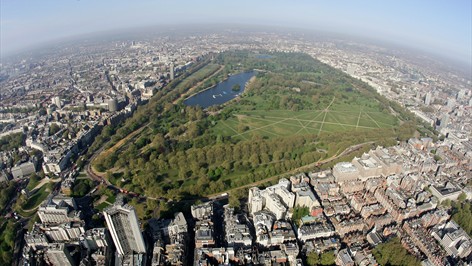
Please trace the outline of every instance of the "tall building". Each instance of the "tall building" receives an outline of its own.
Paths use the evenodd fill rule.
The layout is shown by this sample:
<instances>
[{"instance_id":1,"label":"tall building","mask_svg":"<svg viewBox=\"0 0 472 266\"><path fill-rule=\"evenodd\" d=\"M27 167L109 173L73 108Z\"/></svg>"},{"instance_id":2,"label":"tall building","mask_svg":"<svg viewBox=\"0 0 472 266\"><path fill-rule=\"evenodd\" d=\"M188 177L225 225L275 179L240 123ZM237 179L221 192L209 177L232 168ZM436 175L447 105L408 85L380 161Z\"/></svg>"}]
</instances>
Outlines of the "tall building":
<instances>
[{"instance_id":1,"label":"tall building","mask_svg":"<svg viewBox=\"0 0 472 266\"><path fill-rule=\"evenodd\" d=\"M425 97L425 103L426 105L430 105L431 104L432 96L431 92L428 92Z\"/></svg>"},{"instance_id":2,"label":"tall building","mask_svg":"<svg viewBox=\"0 0 472 266\"><path fill-rule=\"evenodd\" d=\"M260 191L259 188L255 187L249 189L249 197L248 204L249 210L252 216L255 212L261 211L263 209L264 205L264 201Z\"/></svg>"},{"instance_id":3,"label":"tall building","mask_svg":"<svg viewBox=\"0 0 472 266\"><path fill-rule=\"evenodd\" d=\"M447 126L449 122L449 114L445 113L441 118L440 123L442 124L440 124L442 128L448 127Z\"/></svg>"},{"instance_id":4,"label":"tall building","mask_svg":"<svg viewBox=\"0 0 472 266\"><path fill-rule=\"evenodd\" d=\"M447 101L447 106L449 109L453 109L456 105L456 100L453 98L449 98Z\"/></svg>"},{"instance_id":5,"label":"tall building","mask_svg":"<svg viewBox=\"0 0 472 266\"><path fill-rule=\"evenodd\" d=\"M134 207L127 205L123 205L122 199L117 199L116 203L104 210L104 216L113 241L120 256L131 256L137 254L142 254L146 253L145 245L139 225L137 216ZM136 265L140 263L132 263Z\"/></svg>"},{"instance_id":6,"label":"tall building","mask_svg":"<svg viewBox=\"0 0 472 266\"><path fill-rule=\"evenodd\" d=\"M57 96L52 99L52 100L55 105L59 108L61 108L61 100L59 96Z\"/></svg>"},{"instance_id":7,"label":"tall building","mask_svg":"<svg viewBox=\"0 0 472 266\"><path fill-rule=\"evenodd\" d=\"M108 108L110 112L114 112L118 111L118 103L117 99L113 98L108 100Z\"/></svg>"},{"instance_id":8,"label":"tall building","mask_svg":"<svg viewBox=\"0 0 472 266\"><path fill-rule=\"evenodd\" d=\"M170 65L170 78L172 81L175 77L174 69L174 65L172 62Z\"/></svg>"}]
</instances>

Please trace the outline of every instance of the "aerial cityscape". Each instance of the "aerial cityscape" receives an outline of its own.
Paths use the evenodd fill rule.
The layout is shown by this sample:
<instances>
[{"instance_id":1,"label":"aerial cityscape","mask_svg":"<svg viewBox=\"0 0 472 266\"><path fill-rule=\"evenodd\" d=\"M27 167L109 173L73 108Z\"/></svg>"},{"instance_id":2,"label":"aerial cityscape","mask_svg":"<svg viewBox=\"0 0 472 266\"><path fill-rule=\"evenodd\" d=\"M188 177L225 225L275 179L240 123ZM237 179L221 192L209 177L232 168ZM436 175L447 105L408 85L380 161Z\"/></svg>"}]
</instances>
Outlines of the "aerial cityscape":
<instances>
[{"instance_id":1,"label":"aerial cityscape","mask_svg":"<svg viewBox=\"0 0 472 266\"><path fill-rule=\"evenodd\" d=\"M314 3L275 1L260 22L253 11L239 15L240 8L228 4L203 11L212 1L204 0L201 7L187 1L184 11L171 10L160 18L149 18L148 3L119 1L113 6L97 3L86 24L76 11L94 7L88 0L65 3L14 3L1 0L0 74L0 265L339 265L472 265L472 3L465 1L449 9L434 1L427 11L444 9L444 29L464 23L466 38L447 35L453 45L439 39L422 50L420 39L408 39L411 45L392 40L401 32L401 23L377 37L375 27L357 22L321 27L331 21L321 13L314 20L308 14ZM350 4L339 11L348 18L366 16L366 22L373 23L367 12L387 12L377 27L383 27L391 14L383 9L399 7L389 2L386 7L372 6L363 11L353 7L353 17L345 12ZM117 18L95 23L95 12L106 12L115 13L128 10L130 14L143 14L128 24ZM413 34L421 28L429 38L441 38L428 31L430 15L418 15L408 31ZM82 27L63 30L57 22L50 23L48 15ZM338 5L316 2L327 13ZM226 20L213 13L229 7ZM156 1L164 9L179 4ZM412 19L410 10L403 15L404 23ZM277 16L286 11L290 24ZM14 8L24 8L24 14L15 13ZM412 5L412 11L425 7ZM54 12L63 7L64 15ZM266 5L257 2L255 9ZM296 7L300 16L291 13Z\"/></svg>"}]
</instances>

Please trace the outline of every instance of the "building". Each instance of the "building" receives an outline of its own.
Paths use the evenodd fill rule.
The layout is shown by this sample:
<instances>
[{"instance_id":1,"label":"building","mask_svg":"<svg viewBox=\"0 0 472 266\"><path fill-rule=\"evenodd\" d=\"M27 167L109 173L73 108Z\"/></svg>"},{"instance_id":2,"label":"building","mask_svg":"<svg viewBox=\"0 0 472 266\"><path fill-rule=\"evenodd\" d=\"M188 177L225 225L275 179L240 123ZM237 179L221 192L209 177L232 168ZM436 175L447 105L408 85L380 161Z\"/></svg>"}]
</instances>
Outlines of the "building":
<instances>
[{"instance_id":1,"label":"building","mask_svg":"<svg viewBox=\"0 0 472 266\"><path fill-rule=\"evenodd\" d=\"M249 189L248 206L249 211L251 215L255 215L253 214L262 210L264 206L264 199L261 195L261 191L257 187L253 187Z\"/></svg>"},{"instance_id":2,"label":"building","mask_svg":"<svg viewBox=\"0 0 472 266\"><path fill-rule=\"evenodd\" d=\"M103 212L104 216L113 241L116 247L117 252L121 257L136 254L146 254L146 249L135 210L131 205L123 205L122 199L118 198L115 203L115 204L107 208ZM144 262L134 256L131 259L136 262L135 265L142 265Z\"/></svg>"},{"instance_id":3,"label":"building","mask_svg":"<svg viewBox=\"0 0 472 266\"><path fill-rule=\"evenodd\" d=\"M33 250L37 250L42 249L48 246L49 242L46 237L44 233L40 230L38 224L34 224L32 229L28 231L25 235L24 239L25 239L26 246L32 249Z\"/></svg>"},{"instance_id":4,"label":"building","mask_svg":"<svg viewBox=\"0 0 472 266\"><path fill-rule=\"evenodd\" d=\"M336 265L347 266L353 266L355 265L354 261L349 253L347 249L343 249L339 251L337 256L336 257L335 261Z\"/></svg>"},{"instance_id":5,"label":"building","mask_svg":"<svg viewBox=\"0 0 472 266\"><path fill-rule=\"evenodd\" d=\"M266 208L274 214L277 220L284 219L287 209L280 198L277 194L268 194L265 198L266 204Z\"/></svg>"},{"instance_id":6,"label":"building","mask_svg":"<svg viewBox=\"0 0 472 266\"><path fill-rule=\"evenodd\" d=\"M378 147L374 150L369 151L370 156L378 162L379 162L382 168L382 172L383 176L387 176L395 174L398 174L402 172L402 166L392 153L387 149L382 147Z\"/></svg>"},{"instance_id":7,"label":"building","mask_svg":"<svg viewBox=\"0 0 472 266\"><path fill-rule=\"evenodd\" d=\"M295 206L306 207L310 208L308 209L310 210L314 207L319 207L320 205L314 194L311 189L307 186L306 186L296 192L296 201Z\"/></svg>"},{"instance_id":8,"label":"building","mask_svg":"<svg viewBox=\"0 0 472 266\"><path fill-rule=\"evenodd\" d=\"M58 225L50 226L43 227L42 230L49 239L54 242L65 242L78 241L81 235L85 232L84 227L84 222L75 222L71 223L66 223Z\"/></svg>"},{"instance_id":9,"label":"building","mask_svg":"<svg viewBox=\"0 0 472 266\"><path fill-rule=\"evenodd\" d=\"M109 100L108 101L108 109L110 112L114 112L118 111L119 107L118 109L118 103L117 99L113 98Z\"/></svg>"},{"instance_id":10,"label":"building","mask_svg":"<svg viewBox=\"0 0 472 266\"><path fill-rule=\"evenodd\" d=\"M83 247L85 248L89 261L93 261L94 265L109 265L112 254L112 245L109 233L106 228L94 228L86 231L83 235L80 242Z\"/></svg>"},{"instance_id":11,"label":"building","mask_svg":"<svg viewBox=\"0 0 472 266\"><path fill-rule=\"evenodd\" d=\"M425 105L430 105L432 100L432 94L433 93L430 92L426 93L425 98L425 102L424 100Z\"/></svg>"},{"instance_id":12,"label":"building","mask_svg":"<svg viewBox=\"0 0 472 266\"><path fill-rule=\"evenodd\" d=\"M199 220L211 219L211 218L213 215L213 204L212 202L209 202L205 203L197 205L192 205L191 208L191 213L194 218L194 219Z\"/></svg>"},{"instance_id":13,"label":"building","mask_svg":"<svg viewBox=\"0 0 472 266\"><path fill-rule=\"evenodd\" d=\"M209 247L213 247L215 244L213 223L210 221L207 220L203 221L198 221L195 226L195 246L196 248Z\"/></svg>"},{"instance_id":14,"label":"building","mask_svg":"<svg viewBox=\"0 0 472 266\"><path fill-rule=\"evenodd\" d=\"M340 182L353 181L357 180L358 177L359 179L359 171L352 163L348 162L341 162L336 164L333 168L333 175L335 178L336 182Z\"/></svg>"},{"instance_id":15,"label":"building","mask_svg":"<svg viewBox=\"0 0 472 266\"><path fill-rule=\"evenodd\" d=\"M433 237L443 246L449 256L464 258L470 255L472 251L472 239L468 235L458 224L451 220L451 221L446 224L442 227L440 227L432 233Z\"/></svg>"},{"instance_id":16,"label":"building","mask_svg":"<svg viewBox=\"0 0 472 266\"><path fill-rule=\"evenodd\" d=\"M58 196L50 195L40 206L37 212L40 219L43 224L59 224L77 221L81 221L81 212L77 210L77 206L75 202L74 198Z\"/></svg>"},{"instance_id":17,"label":"building","mask_svg":"<svg viewBox=\"0 0 472 266\"><path fill-rule=\"evenodd\" d=\"M306 225L304 224L298 228L298 239L303 242L314 239L325 238L333 236L335 233L333 226L326 222L318 222L316 223L308 224Z\"/></svg>"},{"instance_id":18,"label":"building","mask_svg":"<svg viewBox=\"0 0 472 266\"><path fill-rule=\"evenodd\" d=\"M169 235L174 236L180 234L186 234L188 233L188 229L187 222L182 212L179 212L175 214L175 218L171 221L168 227L168 231Z\"/></svg>"},{"instance_id":19,"label":"building","mask_svg":"<svg viewBox=\"0 0 472 266\"><path fill-rule=\"evenodd\" d=\"M36 170L34 164L31 162L26 162L11 168L12 177L16 179L19 178L27 177L36 172Z\"/></svg>"},{"instance_id":20,"label":"building","mask_svg":"<svg viewBox=\"0 0 472 266\"><path fill-rule=\"evenodd\" d=\"M431 193L436 197L437 197L440 203L445 200L447 199L452 200L457 200L462 191L453 184L449 182L443 187L435 186L430 186Z\"/></svg>"},{"instance_id":21,"label":"building","mask_svg":"<svg viewBox=\"0 0 472 266\"><path fill-rule=\"evenodd\" d=\"M224 220L224 227L225 231L226 241L229 247L240 246L251 247L252 243L252 239L248 225L239 221L238 216L234 214L234 208L225 207Z\"/></svg>"},{"instance_id":22,"label":"building","mask_svg":"<svg viewBox=\"0 0 472 266\"><path fill-rule=\"evenodd\" d=\"M404 222L402 227L413 243L417 248L423 252L433 265L440 266L445 265L445 253L438 245L434 240L430 233L425 229L421 226L421 222L418 220L413 220L411 221Z\"/></svg>"},{"instance_id":23,"label":"building","mask_svg":"<svg viewBox=\"0 0 472 266\"><path fill-rule=\"evenodd\" d=\"M63 243L55 243L49 245L46 252L46 259L49 265L58 266L73 266L77 264L73 261L73 260L69 252Z\"/></svg>"},{"instance_id":24,"label":"building","mask_svg":"<svg viewBox=\"0 0 472 266\"><path fill-rule=\"evenodd\" d=\"M360 174L360 178L363 180L366 180L373 177L379 177L382 173L382 165L373 157L368 154L364 153L361 157L362 158L355 158L352 160L352 164L357 168Z\"/></svg>"},{"instance_id":25,"label":"building","mask_svg":"<svg viewBox=\"0 0 472 266\"><path fill-rule=\"evenodd\" d=\"M173 80L175 79L175 75L174 71L175 71L174 63L171 63L169 69L170 75L170 79Z\"/></svg>"},{"instance_id":26,"label":"building","mask_svg":"<svg viewBox=\"0 0 472 266\"><path fill-rule=\"evenodd\" d=\"M61 102L61 98L58 96L52 98L52 102L55 106L56 104L56 107L60 108L62 107Z\"/></svg>"}]
</instances>

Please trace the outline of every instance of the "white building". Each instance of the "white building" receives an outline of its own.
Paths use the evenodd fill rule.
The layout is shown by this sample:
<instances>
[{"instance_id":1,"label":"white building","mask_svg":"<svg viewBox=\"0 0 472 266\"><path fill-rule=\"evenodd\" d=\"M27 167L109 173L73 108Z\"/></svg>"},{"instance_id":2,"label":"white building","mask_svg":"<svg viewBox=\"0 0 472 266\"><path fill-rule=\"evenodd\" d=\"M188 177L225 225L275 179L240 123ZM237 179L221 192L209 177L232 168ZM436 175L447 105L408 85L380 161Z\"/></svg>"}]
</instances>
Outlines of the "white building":
<instances>
[{"instance_id":1,"label":"white building","mask_svg":"<svg viewBox=\"0 0 472 266\"><path fill-rule=\"evenodd\" d=\"M137 216L134 207L127 205L123 205L121 200L117 198L117 202L113 205L105 209L103 213L109 230L119 255L123 256L123 255L127 256L135 253L142 254L146 253L146 249L142 234L141 233Z\"/></svg>"},{"instance_id":2,"label":"white building","mask_svg":"<svg viewBox=\"0 0 472 266\"><path fill-rule=\"evenodd\" d=\"M336 182L340 182L353 181L358 179L360 174L358 170L352 163L348 162L341 162L336 164L333 168L333 175L335 178Z\"/></svg>"},{"instance_id":3,"label":"white building","mask_svg":"<svg viewBox=\"0 0 472 266\"><path fill-rule=\"evenodd\" d=\"M469 256L472 251L472 239L468 235L458 224L451 220L441 228L439 230L433 231L432 235L444 248L449 256L457 257L462 258Z\"/></svg>"},{"instance_id":4,"label":"white building","mask_svg":"<svg viewBox=\"0 0 472 266\"><path fill-rule=\"evenodd\" d=\"M253 214L262 210L264 206L264 199L261 195L261 191L257 187L253 187L249 189L248 206L249 211L251 215L255 215Z\"/></svg>"},{"instance_id":5,"label":"white building","mask_svg":"<svg viewBox=\"0 0 472 266\"><path fill-rule=\"evenodd\" d=\"M266 208L274 214L277 220L283 219L284 218L287 211L287 209L282 202L281 198L276 194L271 194L267 193L265 196Z\"/></svg>"}]
</instances>

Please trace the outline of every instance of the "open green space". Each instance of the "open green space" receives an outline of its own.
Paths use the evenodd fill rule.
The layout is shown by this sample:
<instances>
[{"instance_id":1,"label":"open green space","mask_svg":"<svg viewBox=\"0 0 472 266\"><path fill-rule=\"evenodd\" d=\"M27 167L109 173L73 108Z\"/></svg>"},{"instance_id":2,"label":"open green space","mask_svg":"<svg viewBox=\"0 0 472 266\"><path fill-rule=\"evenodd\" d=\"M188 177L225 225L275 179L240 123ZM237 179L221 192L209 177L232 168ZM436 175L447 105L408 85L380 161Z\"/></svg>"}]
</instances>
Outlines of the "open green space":
<instances>
[{"instance_id":1,"label":"open green space","mask_svg":"<svg viewBox=\"0 0 472 266\"><path fill-rule=\"evenodd\" d=\"M325 132L350 132L354 130L360 130L382 128L393 128L398 122L395 118L388 114L382 113L371 113L359 111L346 111L342 112L336 111L332 111L328 110L298 111L275 110L267 111L242 111L226 119L219 121L217 125L213 128L213 133L217 135L228 136L234 138L246 139L253 135L258 135L269 138L297 135L312 134L317 134Z\"/></svg>"},{"instance_id":2,"label":"open green space","mask_svg":"<svg viewBox=\"0 0 472 266\"><path fill-rule=\"evenodd\" d=\"M36 175L32 175L29 179L28 184L26 188L29 191L33 190L40 182L41 181L41 177L40 176L35 174Z\"/></svg>"},{"instance_id":3,"label":"open green space","mask_svg":"<svg viewBox=\"0 0 472 266\"><path fill-rule=\"evenodd\" d=\"M95 168L108 172L107 177L110 182L125 189L153 197L163 197L174 200L212 194L264 180L316 162L335 157L349 147L361 143L388 145L411 137L419 125L413 115L398 105L387 100L366 84L301 53L270 53L271 58L258 58L257 53L246 51L232 51L203 58L188 71L162 89L148 104L143 106L117 130L107 129L104 136L96 138L102 143L109 139L108 148L119 142L120 146L105 156L98 156L94 163ZM200 107L185 106L181 100L191 88L197 91L207 85L208 80L218 78L222 80L229 74L234 74L258 68L256 78L249 83L244 92L239 98L220 106L213 106L203 111ZM131 132L138 132L130 137ZM148 215L146 210L142 215Z\"/></svg>"},{"instance_id":4,"label":"open green space","mask_svg":"<svg viewBox=\"0 0 472 266\"><path fill-rule=\"evenodd\" d=\"M44 185L39 189L32 194L27 197L25 195L21 195L18 199L14 207L15 211L19 213L22 216L26 217L30 217L35 214L36 209L51 193L55 183L51 182Z\"/></svg>"}]
</instances>

